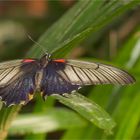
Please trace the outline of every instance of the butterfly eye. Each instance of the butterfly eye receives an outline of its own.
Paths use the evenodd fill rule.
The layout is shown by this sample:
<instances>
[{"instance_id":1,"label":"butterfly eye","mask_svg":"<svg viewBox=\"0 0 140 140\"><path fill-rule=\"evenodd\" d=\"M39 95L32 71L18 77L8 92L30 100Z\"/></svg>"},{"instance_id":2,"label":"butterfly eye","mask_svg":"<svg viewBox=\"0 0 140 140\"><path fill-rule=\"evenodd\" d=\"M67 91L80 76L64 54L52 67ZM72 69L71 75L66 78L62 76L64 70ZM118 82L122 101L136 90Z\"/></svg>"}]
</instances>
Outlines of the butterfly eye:
<instances>
[{"instance_id":1,"label":"butterfly eye","mask_svg":"<svg viewBox=\"0 0 140 140\"><path fill-rule=\"evenodd\" d=\"M50 59L51 55L52 54L46 53L46 57L48 61L52 59L51 58Z\"/></svg>"},{"instance_id":2,"label":"butterfly eye","mask_svg":"<svg viewBox=\"0 0 140 140\"><path fill-rule=\"evenodd\" d=\"M48 58L52 57L51 56L51 54L48 54Z\"/></svg>"}]
</instances>

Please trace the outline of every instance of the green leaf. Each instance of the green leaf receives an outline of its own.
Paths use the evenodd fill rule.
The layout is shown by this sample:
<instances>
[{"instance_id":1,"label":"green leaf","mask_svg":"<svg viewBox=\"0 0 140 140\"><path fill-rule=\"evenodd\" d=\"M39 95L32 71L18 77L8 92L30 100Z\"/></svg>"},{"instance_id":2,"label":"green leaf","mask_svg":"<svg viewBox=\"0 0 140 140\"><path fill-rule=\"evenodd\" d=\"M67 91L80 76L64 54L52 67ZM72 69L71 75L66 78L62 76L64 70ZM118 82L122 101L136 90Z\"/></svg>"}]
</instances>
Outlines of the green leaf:
<instances>
[{"instance_id":1,"label":"green leaf","mask_svg":"<svg viewBox=\"0 0 140 140\"><path fill-rule=\"evenodd\" d=\"M81 41L88 37L91 33L95 33L100 29L101 29L116 17L117 17L124 12L140 3L139 1L127 1L129 2L121 1L116 1L116 0L105 3L104 1L96 0L81 0L76 4L58 21L52 26L48 29L46 33L39 39L38 43L44 47L50 53L54 53L52 54L56 57L62 57L66 55L73 47ZM30 55L35 56L39 56L42 54L42 50L36 44L28 54L30 57Z\"/></svg>"},{"instance_id":2,"label":"green leaf","mask_svg":"<svg viewBox=\"0 0 140 140\"><path fill-rule=\"evenodd\" d=\"M126 114L124 114L123 118L122 118L120 126L117 134L115 138L118 139L130 139L132 138L135 131L139 122L140 114L140 110L138 106L140 105L140 94L139 92L135 92L136 95L134 99L131 100L131 103L128 110Z\"/></svg>"},{"instance_id":3,"label":"green leaf","mask_svg":"<svg viewBox=\"0 0 140 140\"><path fill-rule=\"evenodd\" d=\"M0 111L1 115L0 116L0 139L2 139L0 140L5 139L5 137L6 137L8 132L7 131L10 126L12 120L16 117L17 113L20 108L20 106L13 106L15 107L11 107L7 108L3 107L2 108Z\"/></svg>"},{"instance_id":4,"label":"green leaf","mask_svg":"<svg viewBox=\"0 0 140 140\"><path fill-rule=\"evenodd\" d=\"M105 130L107 133L111 133L111 132L115 125L115 123L108 114L109 113L107 113L98 105L92 101L85 97L77 93L74 94L64 94L64 98L63 96L56 95L58 94L52 96L54 96L61 102L66 105L68 106L79 113L80 114L85 118L100 128Z\"/></svg>"},{"instance_id":5,"label":"green leaf","mask_svg":"<svg viewBox=\"0 0 140 140\"><path fill-rule=\"evenodd\" d=\"M60 110L59 108L55 109L51 108L53 109L48 109L47 113L36 113L30 114L20 115L14 120L10 129L10 134L27 134L32 133L37 134L41 133L50 132L58 130L70 129L74 128L79 129L77 128L83 127L85 126L87 122L85 120L75 113L74 112L67 109L61 108Z\"/></svg>"},{"instance_id":6,"label":"green leaf","mask_svg":"<svg viewBox=\"0 0 140 140\"><path fill-rule=\"evenodd\" d=\"M53 55L57 57L62 57L67 55L74 46L83 40L88 37L89 34L94 33L97 31L101 30L105 25L109 25L113 18L117 17L122 14L130 8L134 7L135 6L140 2L138 1L126 1L128 2L122 1L110 1L106 2L97 0L88 0L84 1L84 0L76 3L63 17L44 33L41 37L38 42L41 45L49 52L53 52ZM1 116L0 117L0 125L1 131L0 135L3 135L8 128L10 124L10 122L18 111L20 107L20 106L17 107L11 107L8 109L1 108L3 109L0 112ZM30 52L26 55L29 56L34 56L39 57L42 53L42 52L40 47L35 47L37 46L36 44ZM40 104L40 108L44 107ZM80 96L79 99L80 101ZM8 124L7 126L5 125Z\"/></svg>"},{"instance_id":7,"label":"green leaf","mask_svg":"<svg viewBox=\"0 0 140 140\"><path fill-rule=\"evenodd\" d=\"M140 112L138 108L139 104L140 97L139 94L139 82L138 82L132 86L126 89L125 89L121 98L121 101L119 101L118 105L114 111L113 116L118 119L116 120L119 122L115 137L115 138L128 139L132 139L135 137L134 135L137 125L139 124ZM122 52L120 53L122 53L126 52L125 48L128 50L129 49L128 53L125 55L129 61L128 61L126 66L130 69L130 68L132 69L139 70L140 66L139 58L140 58L139 51L140 53L139 44L139 34L138 36L139 31L139 29L137 32L133 34L133 36L129 39L125 45L125 47ZM128 110L126 109L129 108ZM129 124L128 122L129 120Z\"/></svg>"}]
</instances>

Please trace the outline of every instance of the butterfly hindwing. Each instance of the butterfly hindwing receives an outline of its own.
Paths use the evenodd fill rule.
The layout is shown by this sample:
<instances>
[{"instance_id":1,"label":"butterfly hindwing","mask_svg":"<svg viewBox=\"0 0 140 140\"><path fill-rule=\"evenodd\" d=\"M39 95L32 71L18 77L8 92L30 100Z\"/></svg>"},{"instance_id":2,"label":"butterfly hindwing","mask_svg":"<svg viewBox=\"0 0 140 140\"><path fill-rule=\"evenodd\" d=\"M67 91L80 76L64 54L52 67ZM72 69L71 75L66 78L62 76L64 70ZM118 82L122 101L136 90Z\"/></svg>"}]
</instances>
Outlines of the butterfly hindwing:
<instances>
[{"instance_id":1,"label":"butterfly hindwing","mask_svg":"<svg viewBox=\"0 0 140 140\"><path fill-rule=\"evenodd\" d=\"M38 67L37 66L36 61L30 62L25 62L22 60L16 60L14 61L10 61L10 63L8 62L0 63L0 97L3 102L8 106L14 104L25 104L32 98L35 87L35 77L36 71Z\"/></svg>"}]
</instances>

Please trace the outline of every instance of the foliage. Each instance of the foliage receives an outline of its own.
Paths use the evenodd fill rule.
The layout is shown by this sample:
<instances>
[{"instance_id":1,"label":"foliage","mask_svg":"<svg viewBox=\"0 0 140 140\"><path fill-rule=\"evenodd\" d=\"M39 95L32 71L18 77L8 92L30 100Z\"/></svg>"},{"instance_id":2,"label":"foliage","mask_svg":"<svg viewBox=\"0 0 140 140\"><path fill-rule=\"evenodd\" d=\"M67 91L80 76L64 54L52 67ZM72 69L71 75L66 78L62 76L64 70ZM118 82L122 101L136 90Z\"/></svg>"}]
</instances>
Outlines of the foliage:
<instances>
[{"instance_id":1,"label":"foliage","mask_svg":"<svg viewBox=\"0 0 140 140\"><path fill-rule=\"evenodd\" d=\"M123 87L113 86L102 86L90 87L89 90L85 90L87 97L78 94L78 93L67 95L64 97L57 95L48 98L45 104L38 96L33 109L33 113L21 114L14 120L10 129L9 130L9 134L19 134L26 135L26 139L44 139L47 133L59 130L67 130L62 135L62 140L71 139L103 139L107 138L118 139L126 139L139 138L138 123L139 125L140 112L138 107L140 98L139 91L139 80L137 84L130 86ZM89 0L84 1L79 1L44 33L40 38L38 42L44 49L51 53L53 57L65 57L69 54L84 40L88 48L88 44L94 47L90 47L86 50L90 49L98 53L95 47L98 43L100 38L102 38L101 42L106 46L108 45L104 36L105 31L109 28L109 25L117 25L116 19L121 22L122 15L126 12L137 6L140 2L140 1L108 1L108 2L96 0L93 1ZM117 48L117 54L112 63L127 69L139 79L139 61L138 60L140 55L139 40L139 28L137 28L131 36L126 38L125 44L122 44L122 49ZM16 106L8 108L3 107L0 111L0 126L1 130L0 134L2 140L6 136L5 132L6 132L15 116L21 106ZM27 54L27 56L38 57L42 55L41 47L37 47L36 43ZM69 107L68 110L64 105L59 110L55 105L55 99L58 99L60 102ZM85 40L89 37L92 38L91 33L95 41ZM107 48L104 53L109 54L109 49ZM88 55L88 56L89 61L94 59ZM105 130L108 133L104 133L101 129ZM113 131L112 135L108 135ZM112 118L108 115L112 115ZM116 127L114 126L116 121Z\"/></svg>"}]
</instances>

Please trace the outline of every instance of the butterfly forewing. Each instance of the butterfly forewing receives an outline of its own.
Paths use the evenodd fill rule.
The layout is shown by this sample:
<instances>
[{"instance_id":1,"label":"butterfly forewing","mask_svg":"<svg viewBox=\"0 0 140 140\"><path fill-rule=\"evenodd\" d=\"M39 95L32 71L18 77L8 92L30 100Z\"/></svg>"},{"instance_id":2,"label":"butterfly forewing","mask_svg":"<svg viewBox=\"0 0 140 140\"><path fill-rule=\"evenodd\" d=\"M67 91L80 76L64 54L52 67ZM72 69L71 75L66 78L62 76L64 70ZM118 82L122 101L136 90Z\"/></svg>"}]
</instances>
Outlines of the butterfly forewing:
<instances>
[{"instance_id":1,"label":"butterfly forewing","mask_svg":"<svg viewBox=\"0 0 140 140\"><path fill-rule=\"evenodd\" d=\"M65 64L65 66L63 70L60 70L56 73L58 73L63 77L64 77L64 73L62 71L66 72L65 73L65 77L69 77L66 79L68 79L67 81L73 84L78 85L88 85L105 84L118 84L122 85L129 84L133 83L135 80L133 77L126 72L115 67L98 63L88 62L73 60L67 60Z\"/></svg>"},{"instance_id":2,"label":"butterfly forewing","mask_svg":"<svg viewBox=\"0 0 140 140\"><path fill-rule=\"evenodd\" d=\"M31 98L31 94L33 94L35 87L35 75L38 68L38 67L35 61L30 63L27 63L22 60L17 60L13 61L0 63L0 96L1 100L5 102L6 105L18 104L22 103L23 104L27 103Z\"/></svg>"}]
</instances>

